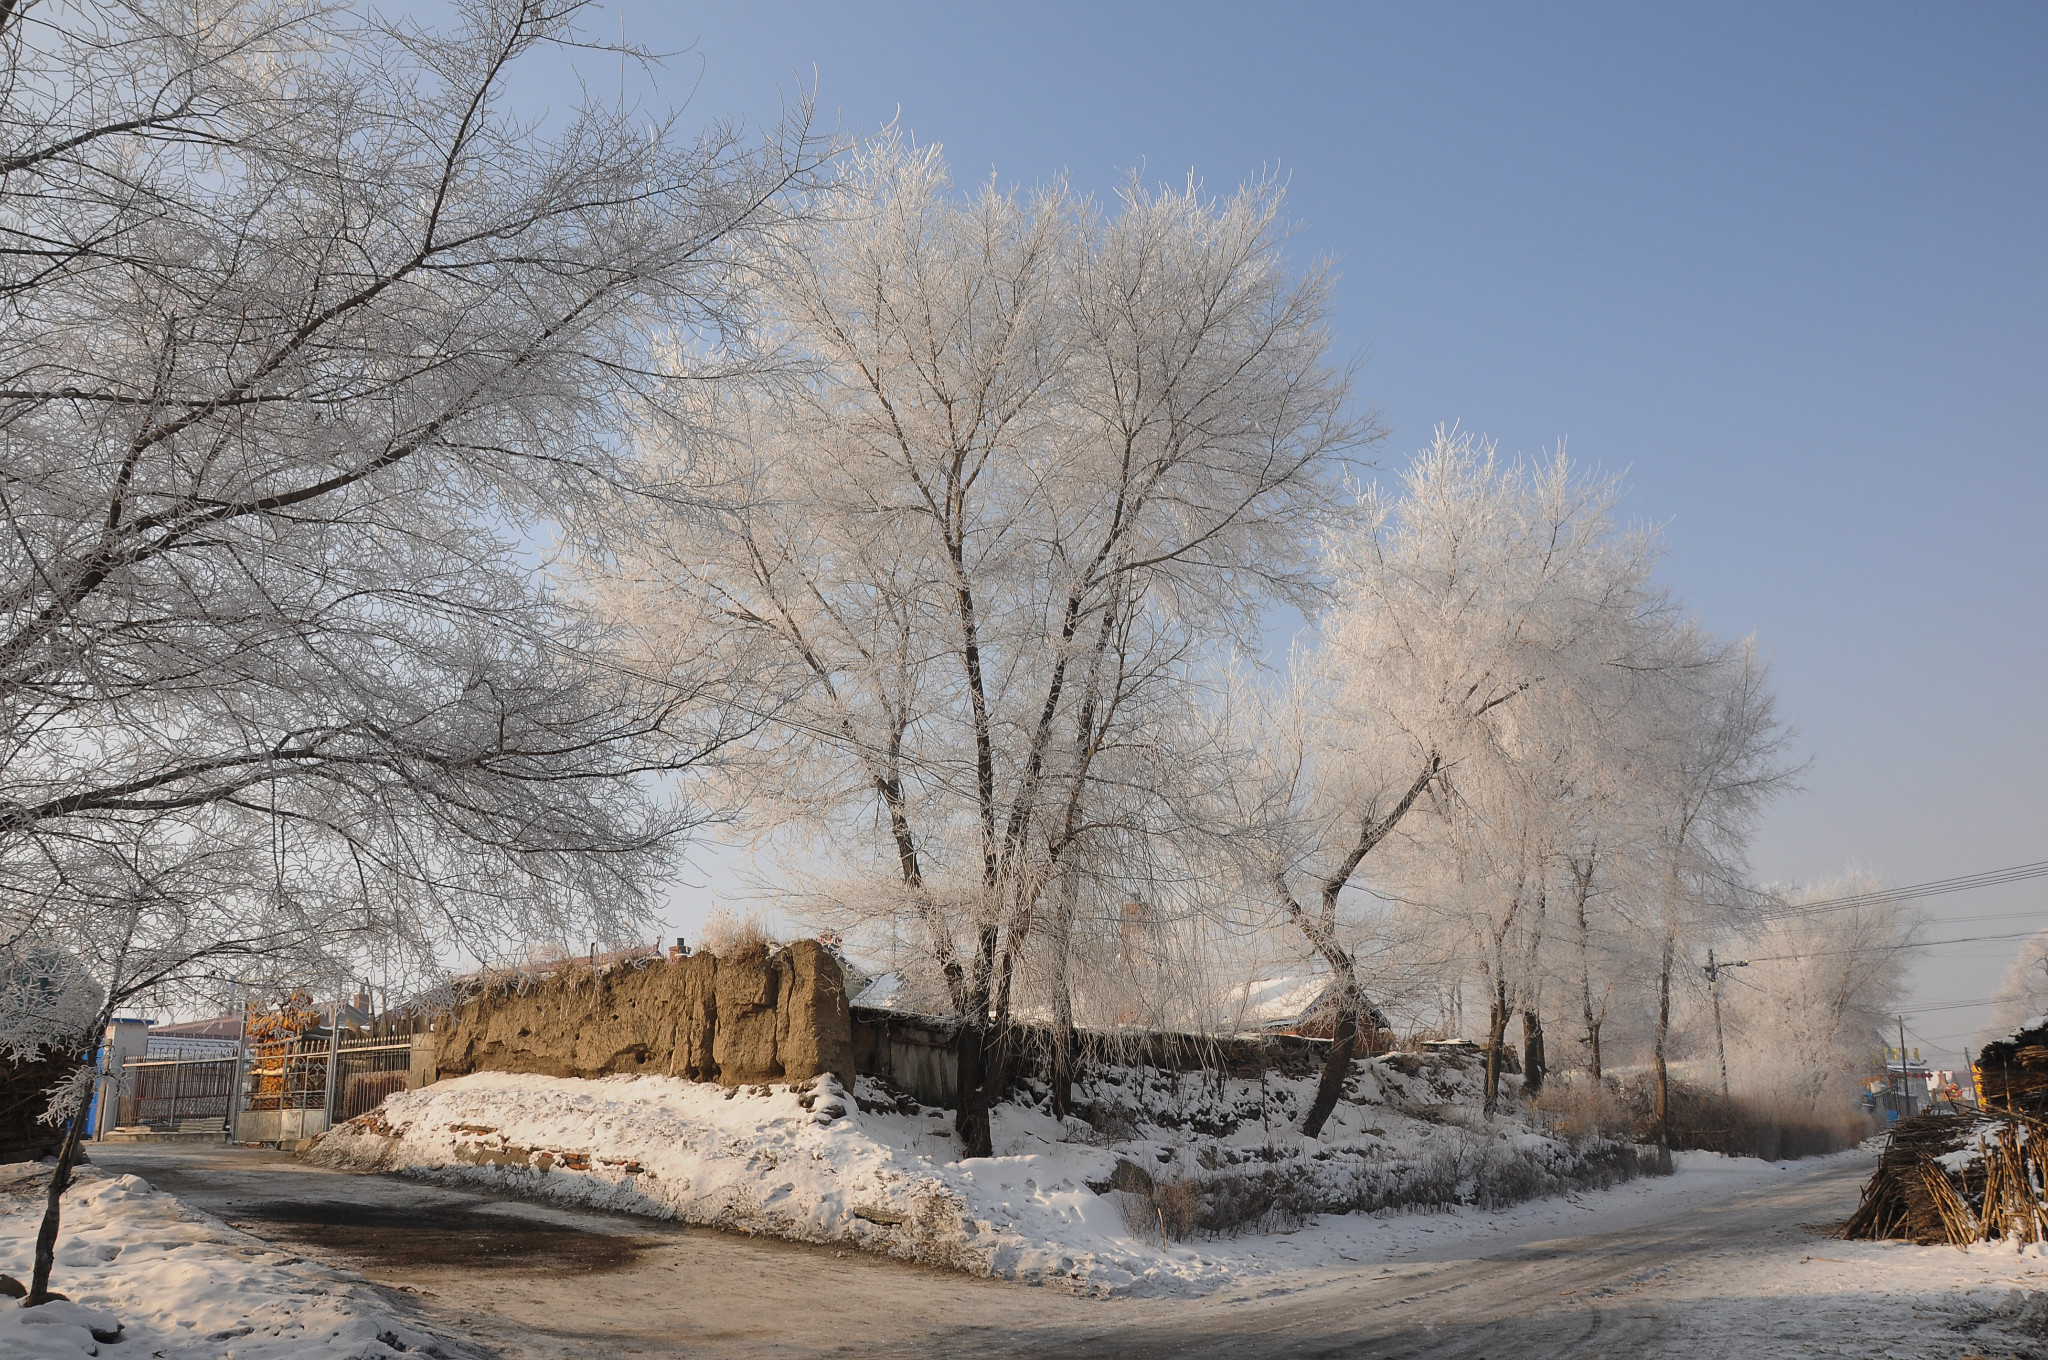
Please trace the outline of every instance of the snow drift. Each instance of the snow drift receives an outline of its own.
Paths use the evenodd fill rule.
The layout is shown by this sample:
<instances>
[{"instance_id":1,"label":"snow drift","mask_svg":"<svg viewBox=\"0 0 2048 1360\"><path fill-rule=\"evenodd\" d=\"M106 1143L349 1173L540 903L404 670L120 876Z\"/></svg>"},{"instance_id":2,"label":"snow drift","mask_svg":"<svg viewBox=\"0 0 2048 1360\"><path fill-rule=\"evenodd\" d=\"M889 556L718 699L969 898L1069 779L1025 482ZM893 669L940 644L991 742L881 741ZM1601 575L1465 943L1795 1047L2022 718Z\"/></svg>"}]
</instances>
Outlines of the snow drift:
<instances>
[{"instance_id":1,"label":"snow drift","mask_svg":"<svg viewBox=\"0 0 2048 1360\"><path fill-rule=\"evenodd\" d=\"M1234 1272L1231 1235L1296 1226L1306 1214L1476 1204L1491 1207L1580 1186L1608 1184L1634 1174L1634 1149L1604 1140L1567 1141L1512 1115L1488 1121L1479 1113L1476 1071L1458 1058L1393 1055L1356 1064L1346 1098L1318 1140L1293 1131L1314 1089L1313 1076L1249 1079L1141 1068L1097 1068L1076 1093L1089 1118L1054 1119L1041 1089L1027 1088L994 1111L996 1157L963 1159L948 1114L863 1077L851 1093L832 1079L734 1089L654 1075L587 1080L484 1072L392 1096L381 1109L330 1131L306 1156L347 1171L390 1170L465 1181L577 1203L813 1243L836 1244L948 1268L1095 1293L1176 1291L1219 1284Z\"/></svg>"},{"instance_id":2,"label":"snow drift","mask_svg":"<svg viewBox=\"0 0 2048 1360\"><path fill-rule=\"evenodd\" d=\"M357 1278L353 1279L285 1254L191 1210L134 1175L109 1176L87 1165L65 1197L53 1284L69 1298L27 1310L0 1298L0 1360L64 1360L68 1357L111 1356L160 1357L164 1360L375 1360L379 1357L468 1354L402 1321ZM32 1168L17 1166L15 1183L0 1191L0 1270L26 1281L43 1202Z\"/></svg>"}]
</instances>

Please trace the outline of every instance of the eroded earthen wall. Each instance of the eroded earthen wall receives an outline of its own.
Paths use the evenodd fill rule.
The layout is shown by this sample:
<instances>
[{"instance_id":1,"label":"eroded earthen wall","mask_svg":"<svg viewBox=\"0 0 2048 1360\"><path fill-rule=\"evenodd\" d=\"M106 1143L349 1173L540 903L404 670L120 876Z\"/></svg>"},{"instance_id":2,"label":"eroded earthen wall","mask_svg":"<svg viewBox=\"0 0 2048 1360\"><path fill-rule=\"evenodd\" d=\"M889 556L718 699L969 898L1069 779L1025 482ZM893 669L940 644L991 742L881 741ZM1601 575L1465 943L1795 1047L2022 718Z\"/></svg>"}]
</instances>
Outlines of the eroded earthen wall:
<instances>
[{"instance_id":1,"label":"eroded earthen wall","mask_svg":"<svg viewBox=\"0 0 2048 1360\"><path fill-rule=\"evenodd\" d=\"M609 967L596 972L570 966L520 988L494 988L459 1007L437 1027L436 1075L443 1078L481 1071L523 1072L559 1076L591 1077L619 1073L655 1073L733 1085L810 1078L829 1072L850 1083L855 1070L845 983L837 959L816 941L800 941L773 953L762 951L723 960L709 954Z\"/></svg>"}]
</instances>

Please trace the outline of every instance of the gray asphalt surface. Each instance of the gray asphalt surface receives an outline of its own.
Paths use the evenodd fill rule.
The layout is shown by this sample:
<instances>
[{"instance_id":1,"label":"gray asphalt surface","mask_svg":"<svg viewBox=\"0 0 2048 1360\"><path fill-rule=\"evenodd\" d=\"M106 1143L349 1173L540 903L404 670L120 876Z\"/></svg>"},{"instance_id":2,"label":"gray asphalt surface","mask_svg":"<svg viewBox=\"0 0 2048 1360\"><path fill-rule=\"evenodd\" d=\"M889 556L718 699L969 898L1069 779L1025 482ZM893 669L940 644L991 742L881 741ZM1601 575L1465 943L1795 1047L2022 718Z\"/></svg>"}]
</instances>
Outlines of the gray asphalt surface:
<instances>
[{"instance_id":1,"label":"gray asphalt surface","mask_svg":"<svg viewBox=\"0 0 2048 1360\"><path fill-rule=\"evenodd\" d=\"M250 1233L402 1293L423 1320L509 1360L597 1356L720 1357L913 1356L1229 1357L1364 1356L1472 1360L1727 1354L1697 1346L1711 1329L1680 1297L1659 1298L1659 1282L1731 1252L1819 1250L1827 1225L1848 1214L1868 1166L1860 1159L1830 1161L1719 1204L1675 1206L1618 1230L1546 1241L1448 1244L1441 1258L1364 1266L1354 1273L1192 1299L1079 1300L1050 1290L975 1280L864 1255L516 1201L389 1176L356 1176L306 1166L279 1154L193 1145L136 1145L96 1148L93 1160L111 1172L131 1172Z\"/></svg>"}]
</instances>

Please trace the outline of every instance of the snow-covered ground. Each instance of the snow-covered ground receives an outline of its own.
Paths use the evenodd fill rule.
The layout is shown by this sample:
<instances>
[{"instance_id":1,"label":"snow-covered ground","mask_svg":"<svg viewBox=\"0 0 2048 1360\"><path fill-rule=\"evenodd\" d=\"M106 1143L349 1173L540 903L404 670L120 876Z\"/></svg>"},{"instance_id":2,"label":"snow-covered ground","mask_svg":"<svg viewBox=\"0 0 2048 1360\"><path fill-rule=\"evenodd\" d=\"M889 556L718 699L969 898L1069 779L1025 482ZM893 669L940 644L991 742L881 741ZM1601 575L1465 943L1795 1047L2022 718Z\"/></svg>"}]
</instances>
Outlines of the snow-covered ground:
<instances>
[{"instance_id":1,"label":"snow-covered ground","mask_svg":"<svg viewBox=\"0 0 2048 1360\"><path fill-rule=\"evenodd\" d=\"M29 1310L0 1298L0 1360L62 1360L73 1356L159 1357L163 1360L375 1360L403 1354L444 1355L434 1338L395 1319L373 1293L342 1274L288 1256L187 1208L134 1175L111 1177L85 1166L65 1198L52 1287L69 1298ZM0 1271L26 1283L31 1271L45 1179L18 1174L10 1191L0 1191Z\"/></svg>"},{"instance_id":2,"label":"snow-covered ground","mask_svg":"<svg viewBox=\"0 0 2048 1360\"><path fill-rule=\"evenodd\" d=\"M1869 1149L1789 1165L1682 1153L1677 1173L1502 1208L1320 1215L1296 1228L1160 1248L1133 1236L1120 1215L1098 1229L1122 1258L1180 1271L1207 1261L1206 1288L1130 1288L1109 1303L866 1264L824 1253L767 1255L693 1235L619 1270L565 1276L539 1263L509 1291L501 1269L437 1271L424 1324L450 1336L470 1331L518 1356L631 1353L742 1357L836 1353L854 1336L862 1353L997 1356L1010 1336L1039 1337L1042 1353L1086 1356L1194 1354L1252 1360L1302 1353L1305 1338L1337 1347L1416 1355L1655 1356L1798 1360L1817 1355L1959 1359L2048 1356L2048 1253L2004 1244L1970 1249L1829 1241L1820 1225L1844 1214L1874 1153ZM94 1172L70 1197L57 1279L81 1304L26 1312L0 1305L0 1359L92 1354L89 1326L125 1325L122 1342L98 1345L102 1357L379 1357L443 1353L352 1277L287 1257L128 1178ZM321 1202L355 1194L347 1180L308 1174L268 1161L213 1195L306 1195ZM0 1270L23 1274L33 1235L33 1197L19 1189L7 1200ZM611 1182L574 1169L524 1172L516 1184L581 1199ZM768 1176L806 1160L801 1139L763 1148L730 1118L722 1125L755 1149ZM470 1175L504 1183L512 1168L463 1162ZM711 1334L665 1321L707 1315L722 1320ZM798 1092L782 1125L826 1112L803 1109ZM397 1182L377 1194L445 1195ZM679 1262L693 1282L678 1313Z\"/></svg>"},{"instance_id":3,"label":"snow-covered ground","mask_svg":"<svg viewBox=\"0 0 2048 1360\"><path fill-rule=\"evenodd\" d=\"M1491 1222L1479 1207L1618 1179L1627 1149L1575 1146L1512 1116L1483 1120L1470 1064L1409 1059L1358 1064L1349 1093L1319 1140L1302 1139L1293 1116L1315 1079L1226 1080L1137 1069L1103 1069L1081 1093L1096 1122L1056 1119L1029 1092L994 1113L996 1157L963 1160L948 1116L865 1082L850 1094L831 1081L734 1089L655 1076L580 1080L485 1072L393 1096L380 1111L331 1132L309 1156L321 1165L354 1170L400 1170L793 1240L844 1245L944 1267L1098 1294L1206 1292L1299 1256L1299 1242L1374 1243L1460 1221ZM1323 1209L1454 1208L1463 1200L1467 1214L1336 1215L1303 1237L1300 1225Z\"/></svg>"},{"instance_id":4,"label":"snow-covered ground","mask_svg":"<svg viewBox=\"0 0 2048 1360\"><path fill-rule=\"evenodd\" d=\"M1679 1322L1698 1348L1654 1352L1661 1354L1742 1354L1746 1360L1806 1360L1813 1356L1983 1357L2041 1357L2048 1353L2048 1260L2040 1245L1981 1244L1964 1251L1899 1242L1822 1241L1798 1248L1764 1245L1749 1251L1732 1251L1679 1267L1622 1278L1595 1292L1597 1304L1647 1309ZM1698 1345L1718 1336L1723 1345Z\"/></svg>"}]
</instances>

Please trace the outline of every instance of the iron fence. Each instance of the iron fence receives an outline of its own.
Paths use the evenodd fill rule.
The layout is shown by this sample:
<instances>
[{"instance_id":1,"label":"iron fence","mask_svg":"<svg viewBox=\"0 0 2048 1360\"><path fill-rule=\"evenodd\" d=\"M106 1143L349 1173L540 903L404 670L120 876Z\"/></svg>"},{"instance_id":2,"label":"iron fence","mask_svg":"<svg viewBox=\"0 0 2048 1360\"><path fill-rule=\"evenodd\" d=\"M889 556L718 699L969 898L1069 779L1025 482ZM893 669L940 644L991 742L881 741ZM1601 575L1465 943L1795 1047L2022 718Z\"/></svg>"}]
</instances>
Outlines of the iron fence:
<instances>
[{"instance_id":1,"label":"iron fence","mask_svg":"<svg viewBox=\"0 0 2048 1360\"><path fill-rule=\"evenodd\" d=\"M127 1079L124 1123L171 1129L192 1121L225 1125L236 1077L234 1058L198 1058L132 1059L122 1068Z\"/></svg>"},{"instance_id":2,"label":"iron fence","mask_svg":"<svg viewBox=\"0 0 2048 1360\"><path fill-rule=\"evenodd\" d=\"M230 1124L238 1141L282 1143L312 1136L330 1126L374 1110L388 1095L413 1085L414 1040L409 1036L319 1035L249 1045L244 1061L239 1108Z\"/></svg>"},{"instance_id":3,"label":"iron fence","mask_svg":"<svg viewBox=\"0 0 2048 1360\"><path fill-rule=\"evenodd\" d=\"M331 1042L323 1036L270 1041L248 1046L242 1108L245 1112L291 1110L322 1110L326 1109Z\"/></svg>"},{"instance_id":4,"label":"iron fence","mask_svg":"<svg viewBox=\"0 0 2048 1360\"><path fill-rule=\"evenodd\" d=\"M341 1039L335 1058L337 1102L331 1115L335 1123L346 1121L375 1109L392 1093L407 1089L411 1082L413 1044L409 1037L396 1038Z\"/></svg>"}]
</instances>

